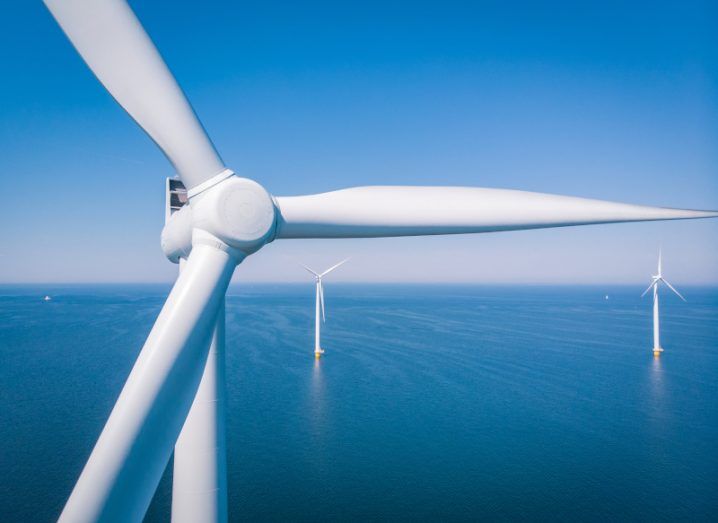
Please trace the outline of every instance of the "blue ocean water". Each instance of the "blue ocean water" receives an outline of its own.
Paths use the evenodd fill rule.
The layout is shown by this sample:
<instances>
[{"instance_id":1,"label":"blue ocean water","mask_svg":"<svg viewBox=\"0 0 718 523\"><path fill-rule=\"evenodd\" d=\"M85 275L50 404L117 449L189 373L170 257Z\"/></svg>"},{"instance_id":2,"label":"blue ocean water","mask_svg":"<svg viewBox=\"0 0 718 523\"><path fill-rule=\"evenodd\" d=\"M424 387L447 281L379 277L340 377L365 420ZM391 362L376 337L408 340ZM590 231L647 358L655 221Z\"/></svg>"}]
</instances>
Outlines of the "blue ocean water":
<instances>
[{"instance_id":1,"label":"blue ocean water","mask_svg":"<svg viewBox=\"0 0 718 523\"><path fill-rule=\"evenodd\" d=\"M651 300L639 298L641 288L444 286L440 285L326 285L327 319L322 342L328 354L317 364L313 358L313 284L232 288L227 299L228 451L230 516L233 521L474 521L480 519L499 521L716 521L718 507L718 288L683 288L688 304L666 295L662 303L664 356L658 361L651 356ZM57 517L104 423L168 291L168 286L0 286L0 521L51 521ZM146 521L169 521L171 478L165 474Z\"/></svg>"}]
</instances>

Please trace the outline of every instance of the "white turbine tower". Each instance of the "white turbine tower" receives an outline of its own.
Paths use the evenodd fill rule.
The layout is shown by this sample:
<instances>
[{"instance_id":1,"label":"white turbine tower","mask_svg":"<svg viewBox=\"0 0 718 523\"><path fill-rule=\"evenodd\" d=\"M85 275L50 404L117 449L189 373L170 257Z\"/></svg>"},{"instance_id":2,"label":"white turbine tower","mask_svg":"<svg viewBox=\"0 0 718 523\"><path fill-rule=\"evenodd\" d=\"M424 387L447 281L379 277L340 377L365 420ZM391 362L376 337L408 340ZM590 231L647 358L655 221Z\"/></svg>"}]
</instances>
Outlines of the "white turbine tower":
<instances>
[{"instance_id":1,"label":"white turbine tower","mask_svg":"<svg viewBox=\"0 0 718 523\"><path fill-rule=\"evenodd\" d=\"M659 295L658 288L660 283L663 283L678 296L681 300L686 301L684 297L666 280L662 277L662 254L659 249L658 267L657 274L652 277L651 285L642 293L641 297L645 296L650 290L653 290L653 332L654 344L653 351L654 357L659 357L663 350L660 343L659 301Z\"/></svg>"},{"instance_id":2,"label":"white turbine tower","mask_svg":"<svg viewBox=\"0 0 718 523\"><path fill-rule=\"evenodd\" d=\"M334 270L348 261L348 259L345 259L321 273L316 272L310 268L304 265L301 266L315 277L316 290L315 311L315 350L314 352L316 360L320 358L324 351L321 347L320 339L321 323L326 321L325 314L325 309L323 285L322 278Z\"/></svg>"},{"instance_id":3,"label":"white turbine tower","mask_svg":"<svg viewBox=\"0 0 718 523\"><path fill-rule=\"evenodd\" d=\"M223 355L224 295L236 265L271 241L290 238L357 238L471 233L606 223L715 217L718 212L667 209L510 190L457 187L362 187L306 196L272 197L259 183L235 175L221 159L169 69L125 0L45 0L46 5L84 60L103 85L166 155L186 188L188 203L172 214L162 232L162 248L172 262L186 261L122 390L106 424L60 516L61 522L141 521L174 449L173 521L224 521L227 515L223 423L224 410ZM123 187L131 199L132 186Z\"/></svg>"}]
</instances>

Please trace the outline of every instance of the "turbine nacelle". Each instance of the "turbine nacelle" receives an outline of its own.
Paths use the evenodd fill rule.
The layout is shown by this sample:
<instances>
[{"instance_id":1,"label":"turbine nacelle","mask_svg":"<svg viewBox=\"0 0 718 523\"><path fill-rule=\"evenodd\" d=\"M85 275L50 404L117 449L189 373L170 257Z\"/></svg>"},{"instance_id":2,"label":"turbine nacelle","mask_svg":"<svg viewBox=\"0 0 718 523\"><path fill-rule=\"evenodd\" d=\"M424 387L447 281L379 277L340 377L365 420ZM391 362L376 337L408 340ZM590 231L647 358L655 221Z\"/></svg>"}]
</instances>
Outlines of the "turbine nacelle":
<instances>
[{"instance_id":1,"label":"turbine nacelle","mask_svg":"<svg viewBox=\"0 0 718 523\"><path fill-rule=\"evenodd\" d=\"M181 258L187 259L192 249L193 212L191 205L185 205L171 215L166 222L161 234L161 247L166 257L173 263L178 263Z\"/></svg>"},{"instance_id":2,"label":"turbine nacelle","mask_svg":"<svg viewBox=\"0 0 718 523\"><path fill-rule=\"evenodd\" d=\"M173 214L167 222L162 232L161 241L163 252L173 263L178 263L180 258L187 258L193 246L199 243L210 243L226 250L239 260L255 252L273 240L277 221L277 212L273 199L261 185L249 179L236 176L232 174L217 183L199 191L190 191L189 203Z\"/></svg>"}]
</instances>

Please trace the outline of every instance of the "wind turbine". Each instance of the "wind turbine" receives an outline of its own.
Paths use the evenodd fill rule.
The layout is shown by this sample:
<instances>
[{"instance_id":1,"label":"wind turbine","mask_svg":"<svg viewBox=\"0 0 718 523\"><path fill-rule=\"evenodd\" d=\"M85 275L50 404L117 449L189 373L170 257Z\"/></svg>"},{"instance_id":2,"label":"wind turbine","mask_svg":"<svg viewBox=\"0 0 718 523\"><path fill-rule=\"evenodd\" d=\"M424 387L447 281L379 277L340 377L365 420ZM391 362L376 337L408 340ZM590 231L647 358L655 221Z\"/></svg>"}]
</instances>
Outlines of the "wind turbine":
<instances>
[{"instance_id":1,"label":"wind turbine","mask_svg":"<svg viewBox=\"0 0 718 523\"><path fill-rule=\"evenodd\" d=\"M647 289L642 293L641 297L645 296L652 288L653 292L653 328L654 346L653 351L654 357L659 357L663 350L660 344L659 302L659 297L658 288L660 283L663 283L679 297L685 302L685 298L666 280L662 277L662 254L659 249L658 266L657 274L653 276L651 283Z\"/></svg>"},{"instance_id":2,"label":"wind turbine","mask_svg":"<svg viewBox=\"0 0 718 523\"><path fill-rule=\"evenodd\" d=\"M321 321L325 322L325 312L324 295L322 279L323 277L348 261L348 259L345 259L321 273L318 273L306 266L302 265L307 271L314 275L315 279L316 287L315 314L315 358L319 359L324 352L320 344L320 339ZM321 313L321 320L320 322L320 311Z\"/></svg>"},{"instance_id":3,"label":"wind turbine","mask_svg":"<svg viewBox=\"0 0 718 523\"><path fill-rule=\"evenodd\" d=\"M453 187L363 187L305 196L273 197L259 183L237 175L225 166L186 98L137 17L124 0L45 0L46 5L85 62L114 98L165 153L187 190L188 203L172 214L162 232L162 247L169 260L184 265L153 327L59 519L71 523L105 520L141 521L174 448L173 521L224 521L227 516L223 424L224 408L223 355L224 295L236 266L272 240L294 238L357 238L472 233L606 223L715 217L718 212L658 208L511 190ZM132 198L132 186L124 188Z\"/></svg>"}]
</instances>

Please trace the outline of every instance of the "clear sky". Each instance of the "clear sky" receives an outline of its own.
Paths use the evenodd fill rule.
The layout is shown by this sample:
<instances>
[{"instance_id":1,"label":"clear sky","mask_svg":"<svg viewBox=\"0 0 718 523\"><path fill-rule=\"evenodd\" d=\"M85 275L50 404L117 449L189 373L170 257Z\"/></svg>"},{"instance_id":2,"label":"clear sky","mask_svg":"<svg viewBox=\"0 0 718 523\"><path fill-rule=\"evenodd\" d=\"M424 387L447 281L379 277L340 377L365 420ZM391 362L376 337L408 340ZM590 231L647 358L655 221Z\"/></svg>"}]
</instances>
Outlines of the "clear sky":
<instances>
[{"instance_id":1,"label":"clear sky","mask_svg":"<svg viewBox=\"0 0 718 523\"><path fill-rule=\"evenodd\" d=\"M269 2L137 0L132 5L184 89L227 165L278 195L302 194L368 184L464 185L515 188L664 206L718 209L718 8L716 2L544 2L540 7L508 2ZM158 248L163 221L164 177L173 175L170 164L97 82L39 1L17 1L5 6L0 22L0 175L3 198L0 207L0 282L58 282L171 281L177 273ZM676 283L718 283L718 220L601 226L435 238L275 242L244 262L236 277L241 281L304 281L299 261L321 268L349 255L354 259L333 276L338 281L431 281L647 284L659 244L663 243L666 275Z\"/></svg>"}]
</instances>

